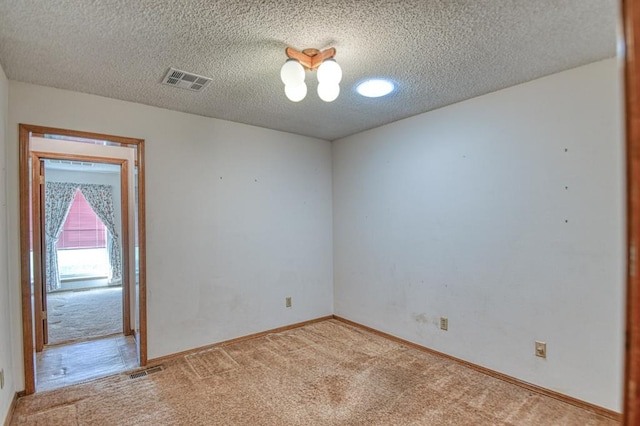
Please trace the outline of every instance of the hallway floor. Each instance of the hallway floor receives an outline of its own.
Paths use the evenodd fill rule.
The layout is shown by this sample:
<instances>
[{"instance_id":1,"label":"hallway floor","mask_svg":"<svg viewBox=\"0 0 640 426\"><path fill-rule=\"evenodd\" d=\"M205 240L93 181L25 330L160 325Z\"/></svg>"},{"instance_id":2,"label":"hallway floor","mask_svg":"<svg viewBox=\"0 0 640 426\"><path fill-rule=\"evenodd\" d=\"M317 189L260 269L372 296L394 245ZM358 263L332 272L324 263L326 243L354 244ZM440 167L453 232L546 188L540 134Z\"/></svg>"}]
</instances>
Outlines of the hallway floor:
<instances>
[{"instance_id":1,"label":"hallway floor","mask_svg":"<svg viewBox=\"0 0 640 426\"><path fill-rule=\"evenodd\" d=\"M63 345L48 346L40 353L36 354L36 392L46 391L129 370L138 367L135 340L133 336L126 336L119 334L104 338Z\"/></svg>"}]
</instances>

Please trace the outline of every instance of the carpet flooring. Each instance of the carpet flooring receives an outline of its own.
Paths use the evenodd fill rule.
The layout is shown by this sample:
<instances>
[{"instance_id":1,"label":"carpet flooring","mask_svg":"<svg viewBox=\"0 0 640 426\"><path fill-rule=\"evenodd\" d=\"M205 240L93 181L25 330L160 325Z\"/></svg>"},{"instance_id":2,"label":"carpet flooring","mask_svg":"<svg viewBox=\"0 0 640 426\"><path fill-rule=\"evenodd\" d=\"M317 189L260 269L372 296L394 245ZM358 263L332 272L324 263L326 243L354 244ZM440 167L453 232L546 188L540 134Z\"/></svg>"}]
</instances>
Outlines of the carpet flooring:
<instances>
[{"instance_id":1,"label":"carpet flooring","mask_svg":"<svg viewBox=\"0 0 640 426\"><path fill-rule=\"evenodd\" d=\"M452 361L405 346L335 320L328 320L284 332L219 347L166 361L162 371L132 379L126 373L73 386L20 398L11 425L370 425L616 425L614 421L557 400L540 395L472 370Z\"/></svg>"},{"instance_id":2,"label":"carpet flooring","mask_svg":"<svg viewBox=\"0 0 640 426\"><path fill-rule=\"evenodd\" d=\"M48 345L55 345L68 342L93 338L122 332L122 287L110 287L79 291L71 291L48 293L47 298L49 333Z\"/></svg>"}]
</instances>

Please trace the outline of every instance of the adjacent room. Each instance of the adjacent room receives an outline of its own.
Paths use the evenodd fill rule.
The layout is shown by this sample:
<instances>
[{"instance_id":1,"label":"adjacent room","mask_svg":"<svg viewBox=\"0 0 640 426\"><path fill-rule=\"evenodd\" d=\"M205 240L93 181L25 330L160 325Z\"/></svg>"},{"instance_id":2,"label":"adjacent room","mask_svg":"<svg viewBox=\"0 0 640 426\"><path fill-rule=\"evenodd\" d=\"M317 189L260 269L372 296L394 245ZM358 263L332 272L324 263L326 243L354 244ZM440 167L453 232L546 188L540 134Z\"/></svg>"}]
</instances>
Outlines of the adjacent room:
<instances>
[{"instance_id":1,"label":"adjacent room","mask_svg":"<svg viewBox=\"0 0 640 426\"><path fill-rule=\"evenodd\" d=\"M36 354L36 390L44 391L137 367L134 338L126 336L124 325L122 242L121 171L117 164L55 159L42 160L41 168L44 176L44 192L39 219L44 230L44 250L37 254L44 259L43 305L47 315L42 338L43 349Z\"/></svg>"},{"instance_id":2,"label":"adjacent room","mask_svg":"<svg viewBox=\"0 0 640 426\"><path fill-rule=\"evenodd\" d=\"M0 419L7 425L53 424L400 425L616 425L622 420L625 359L625 180L624 95L617 0L465 1L406 0L358 2L230 1L0 0L0 331Z\"/></svg>"}]
</instances>

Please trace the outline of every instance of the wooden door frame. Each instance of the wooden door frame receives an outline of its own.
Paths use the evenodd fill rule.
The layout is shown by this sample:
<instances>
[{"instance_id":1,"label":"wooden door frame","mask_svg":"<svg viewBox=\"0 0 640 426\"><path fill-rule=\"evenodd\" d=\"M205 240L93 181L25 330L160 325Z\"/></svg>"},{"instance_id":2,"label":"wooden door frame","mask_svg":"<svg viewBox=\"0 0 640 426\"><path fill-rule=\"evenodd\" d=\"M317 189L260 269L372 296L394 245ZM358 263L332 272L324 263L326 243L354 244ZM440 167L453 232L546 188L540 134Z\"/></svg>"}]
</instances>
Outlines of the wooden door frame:
<instances>
[{"instance_id":1,"label":"wooden door frame","mask_svg":"<svg viewBox=\"0 0 640 426\"><path fill-rule=\"evenodd\" d=\"M43 245L43 223L35 219L36 212L40 212L43 200L38 176L42 176L42 164L38 163L36 168L36 162L32 155L30 160L32 166L31 181L32 179L31 192L31 203L32 219L31 224L33 232L32 241L34 282L43 281L42 271L44 264L43 254L45 249ZM33 303L35 323L34 331L35 345L35 352L41 352L47 340L44 329L40 325L42 314L37 314L46 309L46 302L43 296L44 286L34 286L33 291Z\"/></svg>"},{"instance_id":2,"label":"wooden door frame","mask_svg":"<svg viewBox=\"0 0 640 426\"><path fill-rule=\"evenodd\" d=\"M35 373L34 316L31 303L32 296L30 274L30 245L29 227L30 189L29 166L32 156L29 143L31 135L43 135L48 134L80 138L103 140L116 143L125 147L134 148L136 153L135 159L138 170L138 188L137 192L138 208L137 214L138 220L138 257L139 263L138 290L139 331L136 337L139 341L140 353L140 365L144 366L147 362L146 279L146 246L144 150L144 140L132 138L80 131L25 124L19 124L19 168L20 222L20 245L22 310L23 349L25 388L25 394L31 394L35 392ZM52 158L52 154L46 153L45 158ZM34 239L37 231L34 227ZM123 256L128 263L128 256ZM62 156L68 157L71 155L63 154Z\"/></svg>"},{"instance_id":3,"label":"wooden door frame","mask_svg":"<svg viewBox=\"0 0 640 426\"><path fill-rule=\"evenodd\" d=\"M624 65L625 93L626 160L627 186L627 274L626 307L625 376L623 419L625 425L640 425L640 272L638 268L638 260L640 245L640 2L632 0L622 0L621 5L625 46Z\"/></svg>"},{"instance_id":4,"label":"wooden door frame","mask_svg":"<svg viewBox=\"0 0 640 426\"><path fill-rule=\"evenodd\" d=\"M42 211L42 185L39 181L39 173L35 167L42 160L52 159L113 164L120 166L121 216L121 225L122 257L123 271L127 271L122 278L122 302L123 334L132 335L130 308L130 293L131 289L130 274L130 248L129 238L130 234L129 211L129 180L128 175L129 161L125 159L93 156L34 151L32 149L31 153L32 171L32 229L34 229L33 264L34 286L34 294L35 348L36 352L40 352L47 339L45 333L40 327L40 323L43 319L39 310L40 306L46 306L43 268L44 252L43 237L42 232L36 236L35 229L42 229L43 222Z\"/></svg>"}]
</instances>

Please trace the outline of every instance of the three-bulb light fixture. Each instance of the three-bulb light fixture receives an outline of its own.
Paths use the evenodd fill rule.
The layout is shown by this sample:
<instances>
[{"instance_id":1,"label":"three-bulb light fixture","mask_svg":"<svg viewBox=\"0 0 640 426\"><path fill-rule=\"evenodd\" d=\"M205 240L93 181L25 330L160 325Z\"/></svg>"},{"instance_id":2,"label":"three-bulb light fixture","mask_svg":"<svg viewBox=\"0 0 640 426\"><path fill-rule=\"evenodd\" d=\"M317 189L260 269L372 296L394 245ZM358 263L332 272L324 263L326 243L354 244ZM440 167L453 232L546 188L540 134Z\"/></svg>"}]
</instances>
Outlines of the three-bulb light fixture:
<instances>
[{"instance_id":1,"label":"three-bulb light fixture","mask_svg":"<svg viewBox=\"0 0 640 426\"><path fill-rule=\"evenodd\" d=\"M298 102L304 99L307 93L307 86L305 82L306 70L317 70L318 87L317 88L318 95L324 102L331 102L338 98L340 90L339 84L342 78L342 70L334 58L336 52L335 48L330 48L321 52L317 49L305 49L300 52L288 46L286 53L288 59L282 67L280 74L282 82L285 84L285 93L288 99L294 102Z\"/></svg>"}]
</instances>

